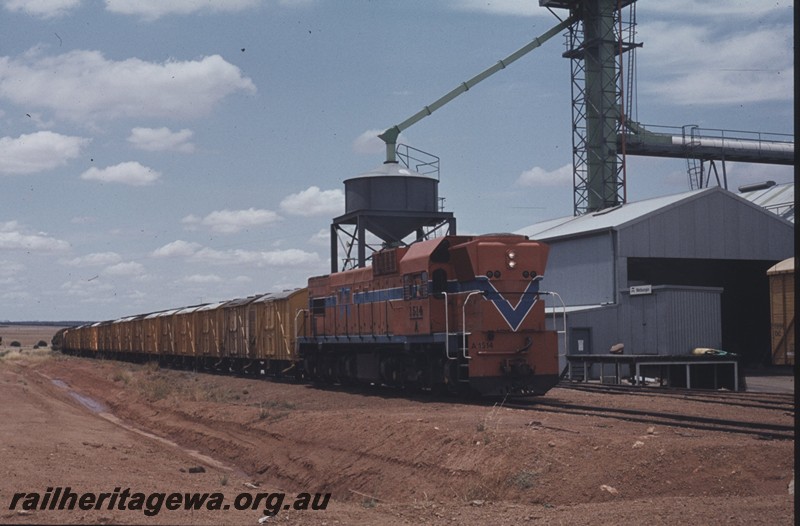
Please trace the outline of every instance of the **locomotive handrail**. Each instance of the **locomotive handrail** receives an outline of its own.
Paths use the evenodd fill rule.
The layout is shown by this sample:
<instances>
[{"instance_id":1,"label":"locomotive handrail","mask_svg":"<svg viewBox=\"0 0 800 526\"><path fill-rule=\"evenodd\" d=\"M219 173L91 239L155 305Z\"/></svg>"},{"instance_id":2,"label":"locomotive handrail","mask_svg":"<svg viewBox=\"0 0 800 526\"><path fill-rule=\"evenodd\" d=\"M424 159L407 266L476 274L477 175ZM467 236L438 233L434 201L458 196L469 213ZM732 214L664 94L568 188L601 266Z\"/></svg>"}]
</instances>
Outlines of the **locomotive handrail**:
<instances>
[{"instance_id":1,"label":"locomotive handrail","mask_svg":"<svg viewBox=\"0 0 800 526\"><path fill-rule=\"evenodd\" d=\"M448 293L444 291L440 293L444 296L445 318L445 350L446 356L448 360L457 360L457 356L453 358L450 354L449 349L449 338L450 334L449 329L448 297Z\"/></svg>"},{"instance_id":2,"label":"locomotive handrail","mask_svg":"<svg viewBox=\"0 0 800 526\"><path fill-rule=\"evenodd\" d=\"M477 294L481 294L485 296L484 292L479 290L475 290L470 292L466 297L463 303L462 308L462 353L464 358L468 360L473 358L467 354L467 349L466 338L467 334L466 325L466 313L465 315L466 307L468 302L472 296Z\"/></svg>"},{"instance_id":3,"label":"locomotive handrail","mask_svg":"<svg viewBox=\"0 0 800 526\"><path fill-rule=\"evenodd\" d=\"M555 292L551 291L539 291L539 294L550 295L554 296L558 298L562 305L562 313L563 323L564 331L563 329L564 339L564 354L559 354L559 356L565 356L569 353L568 342L567 322L566 321L567 316L566 307L565 303L559 294ZM555 329L555 309L553 312L554 327Z\"/></svg>"}]
</instances>

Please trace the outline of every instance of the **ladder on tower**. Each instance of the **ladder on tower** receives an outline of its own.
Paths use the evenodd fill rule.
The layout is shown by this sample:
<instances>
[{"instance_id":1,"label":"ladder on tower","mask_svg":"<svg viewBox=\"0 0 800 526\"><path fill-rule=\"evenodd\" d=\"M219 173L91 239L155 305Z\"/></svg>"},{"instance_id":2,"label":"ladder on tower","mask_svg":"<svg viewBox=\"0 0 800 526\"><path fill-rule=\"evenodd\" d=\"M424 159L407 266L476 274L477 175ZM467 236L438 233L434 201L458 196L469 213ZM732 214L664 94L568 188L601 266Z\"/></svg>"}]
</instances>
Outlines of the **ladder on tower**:
<instances>
[{"instance_id":1,"label":"ladder on tower","mask_svg":"<svg viewBox=\"0 0 800 526\"><path fill-rule=\"evenodd\" d=\"M697 125L687 125L682 127L683 137L683 143L685 146L687 165L687 173L689 181L689 185L691 190L699 189L705 187L704 180L704 172L702 159L698 159L696 153L697 149L700 145L700 141L696 138Z\"/></svg>"}]
</instances>

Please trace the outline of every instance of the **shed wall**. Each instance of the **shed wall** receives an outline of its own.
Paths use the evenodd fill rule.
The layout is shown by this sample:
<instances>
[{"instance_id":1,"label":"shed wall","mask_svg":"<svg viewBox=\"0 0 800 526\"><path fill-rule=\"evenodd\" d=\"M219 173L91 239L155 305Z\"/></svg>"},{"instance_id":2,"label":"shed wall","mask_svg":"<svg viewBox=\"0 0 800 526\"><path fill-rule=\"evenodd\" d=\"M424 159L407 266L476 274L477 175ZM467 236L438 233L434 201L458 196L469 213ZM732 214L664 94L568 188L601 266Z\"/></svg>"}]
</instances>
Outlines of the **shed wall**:
<instances>
[{"instance_id":1,"label":"shed wall","mask_svg":"<svg viewBox=\"0 0 800 526\"><path fill-rule=\"evenodd\" d=\"M629 290L621 291L619 304L574 311L567 313L567 333L570 338L588 328L590 340L588 346L590 354L608 354L612 346L622 342L625 354L684 355L699 347L720 348L722 336L721 317L721 299L722 289L706 287L653 286L653 294L630 297ZM547 316L547 328L563 331L563 315L557 307L554 315ZM563 335L559 335L559 366L562 371L566 365L566 351ZM590 371L589 376L595 379L599 374L599 368L595 364ZM567 346L575 347L568 341Z\"/></svg>"},{"instance_id":2,"label":"shed wall","mask_svg":"<svg viewBox=\"0 0 800 526\"><path fill-rule=\"evenodd\" d=\"M738 198L725 192L713 192L661 210L646 218L619 227L619 257L773 260L778 261L791 256L794 250L793 235L793 225L762 209L744 203Z\"/></svg>"},{"instance_id":3,"label":"shed wall","mask_svg":"<svg viewBox=\"0 0 800 526\"><path fill-rule=\"evenodd\" d=\"M701 347L720 349L722 345L721 320L721 288L683 287L662 286L653 288L653 294L637 296L631 296L628 290L621 292L621 333L627 352L634 354L678 355L691 353L694 348Z\"/></svg>"},{"instance_id":4,"label":"shed wall","mask_svg":"<svg viewBox=\"0 0 800 526\"><path fill-rule=\"evenodd\" d=\"M606 232L596 235L548 243L550 252L542 287L559 293L567 305L596 305L615 302L614 238L611 232Z\"/></svg>"}]
</instances>

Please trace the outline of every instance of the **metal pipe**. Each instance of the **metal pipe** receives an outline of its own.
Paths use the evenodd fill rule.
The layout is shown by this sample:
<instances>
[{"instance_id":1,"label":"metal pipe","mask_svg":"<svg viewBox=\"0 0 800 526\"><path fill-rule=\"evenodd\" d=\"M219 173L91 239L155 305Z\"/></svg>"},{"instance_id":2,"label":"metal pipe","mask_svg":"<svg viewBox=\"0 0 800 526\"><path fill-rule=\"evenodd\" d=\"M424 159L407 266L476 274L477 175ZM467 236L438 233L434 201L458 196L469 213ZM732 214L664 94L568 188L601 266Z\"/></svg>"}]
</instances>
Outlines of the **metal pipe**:
<instances>
[{"instance_id":1,"label":"metal pipe","mask_svg":"<svg viewBox=\"0 0 800 526\"><path fill-rule=\"evenodd\" d=\"M386 163L396 163L396 141L401 132L427 116L479 83L540 46L548 40L574 23L575 18L571 17L552 28L502 60L466 81L407 119L378 135L386 144Z\"/></svg>"}]
</instances>

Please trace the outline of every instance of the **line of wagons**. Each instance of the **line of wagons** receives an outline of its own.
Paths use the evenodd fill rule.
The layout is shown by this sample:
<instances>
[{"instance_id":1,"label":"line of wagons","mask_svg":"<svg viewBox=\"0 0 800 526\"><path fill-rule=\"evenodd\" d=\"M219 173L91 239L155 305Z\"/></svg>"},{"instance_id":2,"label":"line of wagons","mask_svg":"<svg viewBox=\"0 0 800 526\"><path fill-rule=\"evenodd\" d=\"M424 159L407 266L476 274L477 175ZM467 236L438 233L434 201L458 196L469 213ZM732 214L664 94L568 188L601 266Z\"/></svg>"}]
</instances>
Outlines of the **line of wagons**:
<instances>
[{"instance_id":1,"label":"line of wagons","mask_svg":"<svg viewBox=\"0 0 800 526\"><path fill-rule=\"evenodd\" d=\"M231 371L246 374L294 375L297 370L296 335L304 333L309 289L298 289L133 316L76 327L64 331L62 349L68 353L80 348L79 354L138 362L155 361L175 367L189 367L197 369Z\"/></svg>"}]
</instances>

